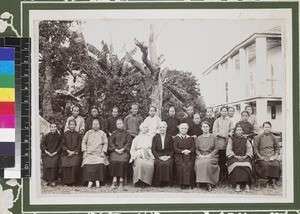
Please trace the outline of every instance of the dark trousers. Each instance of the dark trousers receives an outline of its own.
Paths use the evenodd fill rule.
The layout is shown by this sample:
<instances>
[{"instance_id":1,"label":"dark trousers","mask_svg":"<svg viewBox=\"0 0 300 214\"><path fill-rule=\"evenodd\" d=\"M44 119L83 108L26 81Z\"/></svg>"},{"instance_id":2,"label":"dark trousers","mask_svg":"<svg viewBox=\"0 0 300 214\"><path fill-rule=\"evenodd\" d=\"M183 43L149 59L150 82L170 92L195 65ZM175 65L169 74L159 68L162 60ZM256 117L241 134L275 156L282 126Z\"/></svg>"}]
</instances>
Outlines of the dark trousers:
<instances>
[{"instance_id":1,"label":"dark trousers","mask_svg":"<svg viewBox=\"0 0 300 214\"><path fill-rule=\"evenodd\" d=\"M226 181L228 177L228 169L226 164L227 160L226 153L226 149L222 149L224 150L219 150L218 155L219 153L219 164L218 162L220 169L220 176L219 181L222 182Z\"/></svg>"}]
</instances>

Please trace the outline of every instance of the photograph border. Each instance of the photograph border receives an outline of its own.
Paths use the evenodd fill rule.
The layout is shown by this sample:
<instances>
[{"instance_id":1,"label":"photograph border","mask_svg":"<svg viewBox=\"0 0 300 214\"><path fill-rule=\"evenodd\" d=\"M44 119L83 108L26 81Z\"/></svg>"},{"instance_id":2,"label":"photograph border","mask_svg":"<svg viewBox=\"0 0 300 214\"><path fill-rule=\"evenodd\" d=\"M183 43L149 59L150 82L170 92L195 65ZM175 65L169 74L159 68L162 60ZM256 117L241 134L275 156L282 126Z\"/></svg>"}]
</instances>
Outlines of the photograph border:
<instances>
[{"instance_id":1,"label":"photograph border","mask_svg":"<svg viewBox=\"0 0 300 214\"><path fill-rule=\"evenodd\" d=\"M291 9L292 13L292 32L293 44L292 48L293 88L293 117L298 119L293 121L294 157L294 203L260 204L247 204L247 210L283 210L296 210L300 209L299 199L300 193L300 185L295 181L299 180L299 156L297 156L299 149L299 144L296 143L299 138L299 72L299 45L298 40L299 36L298 29L298 2L245 2L241 3L227 2L218 2L210 3L206 2L180 3L101 3L74 2L76 3L52 2L21 2L21 10L22 22L21 24L23 36L29 36L29 10L38 10L63 9L67 10L78 9L95 9L99 10L112 9L118 9L122 10L131 9L277 9ZM22 209L24 212L49 211L55 206L55 210L64 211L78 211L84 207L89 211L93 210L110 211L129 211L133 210L137 211L154 210L166 211L170 210L175 211L179 211L220 210L230 210L239 209L244 210L245 206L241 203L237 204L224 204L220 203L216 204L136 204L127 206L122 204L104 205L31 205L29 199L29 179L23 179L23 186Z\"/></svg>"}]
</instances>

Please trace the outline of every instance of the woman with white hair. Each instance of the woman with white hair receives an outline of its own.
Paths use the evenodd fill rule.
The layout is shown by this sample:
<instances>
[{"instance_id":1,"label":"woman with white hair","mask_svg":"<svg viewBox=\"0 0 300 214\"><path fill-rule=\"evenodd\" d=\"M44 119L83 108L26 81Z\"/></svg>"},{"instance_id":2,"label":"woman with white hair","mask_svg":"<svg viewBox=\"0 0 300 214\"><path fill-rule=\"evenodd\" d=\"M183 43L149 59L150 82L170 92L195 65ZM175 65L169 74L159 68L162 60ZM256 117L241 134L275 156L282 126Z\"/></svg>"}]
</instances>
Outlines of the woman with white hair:
<instances>
[{"instance_id":1,"label":"woman with white hair","mask_svg":"<svg viewBox=\"0 0 300 214\"><path fill-rule=\"evenodd\" d=\"M173 184L173 139L172 135L168 134L167 133L167 123L164 121L159 123L159 133L154 136L152 142L152 152L155 158L155 163L154 161L155 168L154 173L153 184L156 186L168 186L166 185L172 186Z\"/></svg>"},{"instance_id":2,"label":"woman with white hair","mask_svg":"<svg viewBox=\"0 0 300 214\"><path fill-rule=\"evenodd\" d=\"M152 137L148 133L149 128L147 124L146 123L142 123L139 128L140 128L140 132L138 136L136 136L133 140L132 145L130 150L131 158L130 162L134 161L133 162L133 183L135 186L142 187L146 187L152 184L153 175L154 171L154 157L151 150L152 142Z\"/></svg>"},{"instance_id":3,"label":"woman with white hair","mask_svg":"<svg viewBox=\"0 0 300 214\"><path fill-rule=\"evenodd\" d=\"M177 180L178 183L182 189L191 188L189 187L193 188L195 180L194 166L195 158L195 147L194 138L187 135L187 130L188 132L189 127L187 123L181 123L179 126L179 134L173 139L174 141L174 146L173 144L174 152L175 168L176 172Z\"/></svg>"}]
</instances>

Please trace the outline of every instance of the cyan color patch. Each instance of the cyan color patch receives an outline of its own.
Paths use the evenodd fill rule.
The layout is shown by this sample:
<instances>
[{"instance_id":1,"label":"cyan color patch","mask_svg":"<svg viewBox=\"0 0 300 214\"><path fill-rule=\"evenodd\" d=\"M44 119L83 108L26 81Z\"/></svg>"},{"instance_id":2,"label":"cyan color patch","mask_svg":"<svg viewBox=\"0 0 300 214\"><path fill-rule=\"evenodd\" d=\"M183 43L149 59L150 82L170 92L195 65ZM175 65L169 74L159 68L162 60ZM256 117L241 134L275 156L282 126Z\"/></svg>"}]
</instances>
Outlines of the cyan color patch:
<instances>
[{"instance_id":1,"label":"cyan color patch","mask_svg":"<svg viewBox=\"0 0 300 214\"><path fill-rule=\"evenodd\" d=\"M14 75L15 68L15 64L14 61L0 61L0 76L1 74L6 75Z\"/></svg>"}]
</instances>

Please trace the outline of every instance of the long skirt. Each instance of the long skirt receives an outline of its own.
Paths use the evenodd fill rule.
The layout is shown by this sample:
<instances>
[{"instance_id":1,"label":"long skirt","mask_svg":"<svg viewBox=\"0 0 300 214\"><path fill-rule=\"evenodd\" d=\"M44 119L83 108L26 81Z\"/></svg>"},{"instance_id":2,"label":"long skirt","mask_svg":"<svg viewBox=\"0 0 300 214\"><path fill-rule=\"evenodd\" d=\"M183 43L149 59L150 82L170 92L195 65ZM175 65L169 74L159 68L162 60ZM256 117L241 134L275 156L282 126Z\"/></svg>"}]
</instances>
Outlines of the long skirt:
<instances>
[{"instance_id":1,"label":"long skirt","mask_svg":"<svg viewBox=\"0 0 300 214\"><path fill-rule=\"evenodd\" d=\"M229 175L229 179L232 185L236 185L238 183L247 182L245 183L250 184L252 180L252 176L251 169L249 167L245 166L236 166Z\"/></svg>"},{"instance_id":2,"label":"long skirt","mask_svg":"<svg viewBox=\"0 0 300 214\"><path fill-rule=\"evenodd\" d=\"M51 168L43 168L43 176L42 178L46 181L47 181L51 182L59 180L58 179L58 175L59 169L58 167L55 167Z\"/></svg>"},{"instance_id":3,"label":"long skirt","mask_svg":"<svg viewBox=\"0 0 300 214\"><path fill-rule=\"evenodd\" d=\"M170 184L168 185L173 185L173 160L171 159L166 160L168 161L158 161L155 165L154 175L153 180L153 184L156 186L160 185L162 181L163 182L167 182Z\"/></svg>"},{"instance_id":4,"label":"long skirt","mask_svg":"<svg viewBox=\"0 0 300 214\"><path fill-rule=\"evenodd\" d=\"M128 169L129 162L128 164L128 162L130 157L128 153L124 153L120 155L114 152L112 152L109 159L110 162L109 167L110 176L124 177Z\"/></svg>"},{"instance_id":5,"label":"long skirt","mask_svg":"<svg viewBox=\"0 0 300 214\"><path fill-rule=\"evenodd\" d=\"M61 168L61 179L62 183L67 184L77 184L79 182L80 178L80 165L76 166L64 167Z\"/></svg>"},{"instance_id":6,"label":"long skirt","mask_svg":"<svg viewBox=\"0 0 300 214\"><path fill-rule=\"evenodd\" d=\"M280 177L281 173L281 166L279 161L278 160L272 161L267 161L259 160L255 162L254 166L256 175L260 178L274 178L278 179Z\"/></svg>"},{"instance_id":7,"label":"long skirt","mask_svg":"<svg viewBox=\"0 0 300 214\"><path fill-rule=\"evenodd\" d=\"M183 162L182 164L176 164L175 169L176 169L176 173L178 184L179 185L183 185L194 186L195 179L194 166L193 162L191 161L187 162Z\"/></svg>"},{"instance_id":8,"label":"long skirt","mask_svg":"<svg viewBox=\"0 0 300 214\"><path fill-rule=\"evenodd\" d=\"M153 175L154 171L154 160L147 160L139 158L135 160L133 164L133 184L135 184L140 180L150 185L152 184Z\"/></svg>"},{"instance_id":9,"label":"long skirt","mask_svg":"<svg viewBox=\"0 0 300 214\"><path fill-rule=\"evenodd\" d=\"M196 182L199 183L206 183L214 185L218 183L220 174L220 168L218 164L218 159L216 158L212 158L208 159L196 159L195 163L195 167L194 167L196 175Z\"/></svg>"},{"instance_id":10,"label":"long skirt","mask_svg":"<svg viewBox=\"0 0 300 214\"><path fill-rule=\"evenodd\" d=\"M73 157L63 156L61 158L61 177L62 183L67 184L77 184L80 180L80 174L81 156L79 155L74 155Z\"/></svg>"},{"instance_id":11,"label":"long skirt","mask_svg":"<svg viewBox=\"0 0 300 214\"><path fill-rule=\"evenodd\" d=\"M83 177L84 181L94 181L98 180L102 182L104 182L106 177L106 166L103 164L86 164L84 165L83 166Z\"/></svg>"},{"instance_id":12,"label":"long skirt","mask_svg":"<svg viewBox=\"0 0 300 214\"><path fill-rule=\"evenodd\" d=\"M228 169L226 165L227 159L226 154L226 150L219 150L218 154L219 156L219 162L220 172L220 176L219 180L222 181L226 181L228 176Z\"/></svg>"},{"instance_id":13,"label":"long skirt","mask_svg":"<svg viewBox=\"0 0 300 214\"><path fill-rule=\"evenodd\" d=\"M59 156L57 155L53 157L46 156L48 157L43 157L42 162L43 160L43 179L46 181L56 181L58 179L59 163Z\"/></svg>"}]
</instances>

